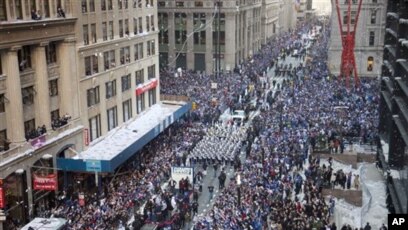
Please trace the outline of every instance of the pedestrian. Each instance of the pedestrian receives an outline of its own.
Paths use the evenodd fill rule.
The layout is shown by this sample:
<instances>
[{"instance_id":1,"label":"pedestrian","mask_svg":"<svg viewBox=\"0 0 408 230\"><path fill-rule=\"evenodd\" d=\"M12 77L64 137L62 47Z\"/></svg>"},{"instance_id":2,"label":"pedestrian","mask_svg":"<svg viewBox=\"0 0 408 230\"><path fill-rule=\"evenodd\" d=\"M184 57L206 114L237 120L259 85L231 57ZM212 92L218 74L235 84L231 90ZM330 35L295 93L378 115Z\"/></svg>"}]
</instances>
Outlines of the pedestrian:
<instances>
[{"instance_id":1,"label":"pedestrian","mask_svg":"<svg viewBox=\"0 0 408 230\"><path fill-rule=\"evenodd\" d=\"M212 185L208 186L209 196L209 203L211 201L213 197L214 187L215 186Z\"/></svg>"}]
</instances>

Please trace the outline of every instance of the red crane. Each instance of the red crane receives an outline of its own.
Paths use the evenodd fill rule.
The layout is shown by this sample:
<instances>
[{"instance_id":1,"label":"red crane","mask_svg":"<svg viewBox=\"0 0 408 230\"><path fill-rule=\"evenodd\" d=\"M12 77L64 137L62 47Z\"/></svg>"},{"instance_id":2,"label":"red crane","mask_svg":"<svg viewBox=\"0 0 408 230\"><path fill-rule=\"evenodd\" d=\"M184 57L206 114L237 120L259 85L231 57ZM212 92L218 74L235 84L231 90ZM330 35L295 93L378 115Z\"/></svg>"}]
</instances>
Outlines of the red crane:
<instances>
[{"instance_id":1,"label":"red crane","mask_svg":"<svg viewBox=\"0 0 408 230\"><path fill-rule=\"evenodd\" d=\"M340 71L339 80L342 80L344 77L346 81L346 86L349 87L350 76L354 73L354 77L355 85L358 86L359 84L359 80L357 72L357 69L354 52L355 42L355 35L362 4L362 0L344 0L348 10L344 13L347 13L346 22L344 22L348 24L343 25L340 11L339 0L335 0L340 32L341 34L342 46L343 50L342 51ZM358 4L358 8L356 13L354 21L351 14L352 2L354 5ZM345 30L343 26L347 26L347 30Z\"/></svg>"}]
</instances>

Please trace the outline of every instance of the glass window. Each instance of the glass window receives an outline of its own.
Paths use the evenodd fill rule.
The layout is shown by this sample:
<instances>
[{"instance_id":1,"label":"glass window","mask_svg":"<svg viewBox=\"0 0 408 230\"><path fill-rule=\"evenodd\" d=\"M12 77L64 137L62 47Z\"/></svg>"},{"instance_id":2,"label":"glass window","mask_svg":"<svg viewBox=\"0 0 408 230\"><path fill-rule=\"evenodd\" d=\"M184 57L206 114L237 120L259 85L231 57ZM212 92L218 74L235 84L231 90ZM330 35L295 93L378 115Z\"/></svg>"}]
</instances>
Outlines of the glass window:
<instances>
[{"instance_id":1,"label":"glass window","mask_svg":"<svg viewBox=\"0 0 408 230\"><path fill-rule=\"evenodd\" d=\"M90 137L90 141L92 141L96 139L101 136L101 121L100 114L96 116L89 119L89 123Z\"/></svg>"},{"instance_id":2,"label":"glass window","mask_svg":"<svg viewBox=\"0 0 408 230\"><path fill-rule=\"evenodd\" d=\"M122 1L123 0L117 0L118 4L118 9L122 9L123 8Z\"/></svg>"},{"instance_id":3,"label":"glass window","mask_svg":"<svg viewBox=\"0 0 408 230\"><path fill-rule=\"evenodd\" d=\"M176 7L184 7L184 2L179 1L177 2L176 3Z\"/></svg>"},{"instance_id":4,"label":"glass window","mask_svg":"<svg viewBox=\"0 0 408 230\"><path fill-rule=\"evenodd\" d=\"M134 29L133 27L134 33L134 35L137 35L138 34L138 30L137 26L138 26L137 22L137 18L133 18L133 25Z\"/></svg>"},{"instance_id":5,"label":"glass window","mask_svg":"<svg viewBox=\"0 0 408 230\"><path fill-rule=\"evenodd\" d=\"M124 21L124 32L126 36L129 36L129 21L130 20L126 19Z\"/></svg>"},{"instance_id":6,"label":"glass window","mask_svg":"<svg viewBox=\"0 0 408 230\"><path fill-rule=\"evenodd\" d=\"M121 37L121 39L124 35L124 31L123 27L124 25L123 24L123 20L119 20L118 25L119 23L119 37Z\"/></svg>"},{"instance_id":7,"label":"glass window","mask_svg":"<svg viewBox=\"0 0 408 230\"><path fill-rule=\"evenodd\" d=\"M139 25L139 33L143 33L142 18L143 17L139 17L138 19Z\"/></svg>"},{"instance_id":8,"label":"glass window","mask_svg":"<svg viewBox=\"0 0 408 230\"><path fill-rule=\"evenodd\" d=\"M51 97L59 95L58 94L58 79L53 80L49 81L49 94Z\"/></svg>"},{"instance_id":9,"label":"glass window","mask_svg":"<svg viewBox=\"0 0 408 230\"><path fill-rule=\"evenodd\" d=\"M83 37L84 45L88 45L89 43L89 38L88 29L88 25L83 25Z\"/></svg>"},{"instance_id":10,"label":"glass window","mask_svg":"<svg viewBox=\"0 0 408 230\"><path fill-rule=\"evenodd\" d=\"M112 0L107 0L108 4L108 10L112 10L113 9L113 5Z\"/></svg>"},{"instance_id":11,"label":"glass window","mask_svg":"<svg viewBox=\"0 0 408 230\"><path fill-rule=\"evenodd\" d=\"M144 69L142 69L135 72L135 78L136 86L140 84L143 84L144 82Z\"/></svg>"},{"instance_id":12,"label":"glass window","mask_svg":"<svg viewBox=\"0 0 408 230\"><path fill-rule=\"evenodd\" d=\"M89 0L89 11L91 12L95 12L95 4L94 0Z\"/></svg>"},{"instance_id":13,"label":"glass window","mask_svg":"<svg viewBox=\"0 0 408 230\"><path fill-rule=\"evenodd\" d=\"M107 41L108 34L107 33L107 22L102 22L102 27L103 37L103 41Z\"/></svg>"},{"instance_id":14,"label":"glass window","mask_svg":"<svg viewBox=\"0 0 408 230\"><path fill-rule=\"evenodd\" d=\"M123 121L125 122L129 120L132 116L132 108L131 99L124 101L122 106L123 108Z\"/></svg>"},{"instance_id":15,"label":"glass window","mask_svg":"<svg viewBox=\"0 0 408 230\"><path fill-rule=\"evenodd\" d=\"M105 83L106 85L106 99L108 99L112 97L116 96L116 80L113 80Z\"/></svg>"},{"instance_id":16,"label":"glass window","mask_svg":"<svg viewBox=\"0 0 408 230\"><path fill-rule=\"evenodd\" d=\"M128 63L130 63L130 47L124 47L120 49L120 61L122 65Z\"/></svg>"},{"instance_id":17,"label":"glass window","mask_svg":"<svg viewBox=\"0 0 408 230\"><path fill-rule=\"evenodd\" d=\"M166 5L167 4L163 1L159 1L161 2L158 2L158 6L161 7L165 7Z\"/></svg>"},{"instance_id":18,"label":"glass window","mask_svg":"<svg viewBox=\"0 0 408 230\"><path fill-rule=\"evenodd\" d=\"M86 0L82 0L81 3L82 9L82 13L86 13L87 11L87 1Z\"/></svg>"},{"instance_id":19,"label":"glass window","mask_svg":"<svg viewBox=\"0 0 408 230\"><path fill-rule=\"evenodd\" d=\"M195 3L195 7L203 7L203 2L201 1L196 1Z\"/></svg>"},{"instance_id":20,"label":"glass window","mask_svg":"<svg viewBox=\"0 0 408 230\"><path fill-rule=\"evenodd\" d=\"M20 91L22 92L22 96L23 104L26 105L30 105L34 103L34 90L33 86L31 86L29 87L24 88Z\"/></svg>"},{"instance_id":21,"label":"glass window","mask_svg":"<svg viewBox=\"0 0 408 230\"><path fill-rule=\"evenodd\" d=\"M8 20L7 15L6 4L6 0L0 0L0 21L6 21Z\"/></svg>"},{"instance_id":22,"label":"glass window","mask_svg":"<svg viewBox=\"0 0 408 230\"><path fill-rule=\"evenodd\" d=\"M150 25L151 27L150 22L150 16L146 16L146 31L149 32L150 30Z\"/></svg>"},{"instance_id":23,"label":"glass window","mask_svg":"<svg viewBox=\"0 0 408 230\"><path fill-rule=\"evenodd\" d=\"M26 138L27 140L35 138L39 136L39 135L34 133L34 132L36 129L35 123L35 119L32 119L24 122L24 127Z\"/></svg>"},{"instance_id":24,"label":"glass window","mask_svg":"<svg viewBox=\"0 0 408 230\"><path fill-rule=\"evenodd\" d=\"M155 72L156 68L155 65L152 65L148 67L148 79L151 79L156 77L156 70Z\"/></svg>"},{"instance_id":25,"label":"glass window","mask_svg":"<svg viewBox=\"0 0 408 230\"><path fill-rule=\"evenodd\" d=\"M110 50L112 51L108 51L104 52L104 69L105 71L111 68L112 68L116 67L115 54L115 50Z\"/></svg>"},{"instance_id":26,"label":"glass window","mask_svg":"<svg viewBox=\"0 0 408 230\"><path fill-rule=\"evenodd\" d=\"M91 30L92 42L95 43L97 42L96 26L96 25L97 24L91 24Z\"/></svg>"},{"instance_id":27,"label":"glass window","mask_svg":"<svg viewBox=\"0 0 408 230\"><path fill-rule=\"evenodd\" d=\"M59 113L59 109L52 111L51 112L51 120L54 121L59 119L60 118Z\"/></svg>"},{"instance_id":28,"label":"glass window","mask_svg":"<svg viewBox=\"0 0 408 230\"><path fill-rule=\"evenodd\" d=\"M92 55L84 58L85 66L85 74L86 76L90 76L94 74L98 73L98 59L97 55Z\"/></svg>"},{"instance_id":29,"label":"glass window","mask_svg":"<svg viewBox=\"0 0 408 230\"><path fill-rule=\"evenodd\" d=\"M109 34L110 40L113 40L114 38L114 28L113 21L109 21Z\"/></svg>"},{"instance_id":30,"label":"glass window","mask_svg":"<svg viewBox=\"0 0 408 230\"><path fill-rule=\"evenodd\" d=\"M155 42L154 40L150 40L148 41L147 42L147 56L150 56L155 55Z\"/></svg>"},{"instance_id":31,"label":"glass window","mask_svg":"<svg viewBox=\"0 0 408 230\"><path fill-rule=\"evenodd\" d=\"M141 94L136 96L137 104L137 112L138 114L145 110L145 93L143 93Z\"/></svg>"},{"instance_id":32,"label":"glass window","mask_svg":"<svg viewBox=\"0 0 408 230\"><path fill-rule=\"evenodd\" d=\"M372 10L371 13L371 24L375 24L376 23L376 19L377 11L376 10Z\"/></svg>"},{"instance_id":33,"label":"glass window","mask_svg":"<svg viewBox=\"0 0 408 230\"><path fill-rule=\"evenodd\" d=\"M2 66L1 55L0 57L0 77L3 73L2 70Z\"/></svg>"},{"instance_id":34,"label":"glass window","mask_svg":"<svg viewBox=\"0 0 408 230\"><path fill-rule=\"evenodd\" d=\"M21 0L14 0L15 4L15 9L16 19L20 19L21 20L23 19L22 8L22 4Z\"/></svg>"},{"instance_id":35,"label":"glass window","mask_svg":"<svg viewBox=\"0 0 408 230\"><path fill-rule=\"evenodd\" d=\"M131 87L131 77L129 73L128 75L122 76L121 80L122 82L122 92L129 90Z\"/></svg>"},{"instance_id":36,"label":"glass window","mask_svg":"<svg viewBox=\"0 0 408 230\"><path fill-rule=\"evenodd\" d=\"M49 18L50 16L50 8L49 1L43 1L44 10L44 14L42 15L46 18Z\"/></svg>"},{"instance_id":37,"label":"glass window","mask_svg":"<svg viewBox=\"0 0 408 230\"><path fill-rule=\"evenodd\" d=\"M108 124L108 131L112 130L113 129L118 125L117 116L117 108L116 106L112 108L107 110Z\"/></svg>"},{"instance_id":38,"label":"glass window","mask_svg":"<svg viewBox=\"0 0 408 230\"><path fill-rule=\"evenodd\" d=\"M372 71L373 71L374 58L370 56L369 58L368 56L367 63L367 71L371 72Z\"/></svg>"},{"instance_id":39,"label":"glass window","mask_svg":"<svg viewBox=\"0 0 408 230\"><path fill-rule=\"evenodd\" d=\"M150 21L151 25L151 30L154 31L155 31L154 19L154 15L151 15Z\"/></svg>"},{"instance_id":40,"label":"glass window","mask_svg":"<svg viewBox=\"0 0 408 230\"><path fill-rule=\"evenodd\" d=\"M45 48L46 54L47 64L57 63L56 47L56 43L54 42L50 42Z\"/></svg>"},{"instance_id":41,"label":"glass window","mask_svg":"<svg viewBox=\"0 0 408 230\"><path fill-rule=\"evenodd\" d=\"M139 60L143 58L143 43L139 43L135 45L134 48L135 53L134 55L135 61Z\"/></svg>"},{"instance_id":42,"label":"glass window","mask_svg":"<svg viewBox=\"0 0 408 230\"><path fill-rule=\"evenodd\" d=\"M30 68L32 67L31 62L31 47L29 46L23 46L22 49L18 50L18 54L19 68L20 71L24 71L25 69Z\"/></svg>"},{"instance_id":43,"label":"glass window","mask_svg":"<svg viewBox=\"0 0 408 230\"><path fill-rule=\"evenodd\" d=\"M87 103L88 107L90 107L99 103L100 99L99 94L99 86L97 86L93 88L87 90Z\"/></svg>"},{"instance_id":44,"label":"glass window","mask_svg":"<svg viewBox=\"0 0 408 230\"><path fill-rule=\"evenodd\" d=\"M138 2L138 8L142 8L142 0L137 0Z\"/></svg>"},{"instance_id":45,"label":"glass window","mask_svg":"<svg viewBox=\"0 0 408 230\"><path fill-rule=\"evenodd\" d=\"M375 38L375 32L374 31L370 31L369 38L369 46L374 46Z\"/></svg>"},{"instance_id":46,"label":"glass window","mask_svg":"<svg viewBox=\"0 0 408 230\"><path fill-rule=\"evenodd\" d=\"M101 0L101 9L102 11L106 11L106 0Z\"/></svg>"},{"instance_id":47,"label":"glass window","mask_svg":"<svg viewBox=\"0 0 408 230\"><path fill-rule=\"evenodd\" d=\"M155 88L148 91L148 93L149 107L155 104L156 104L156 90Z\"/></svg>"},{"instance_id":48,"label":"glass window","mask_svg":"<svg viewBox=\"0 0 408 230\"><path fill-rule=\"evenodd\" d=\"M0 113L6 112L5 111L5 98L4 94L0 94Z\"/></svg>"}]
</instances>

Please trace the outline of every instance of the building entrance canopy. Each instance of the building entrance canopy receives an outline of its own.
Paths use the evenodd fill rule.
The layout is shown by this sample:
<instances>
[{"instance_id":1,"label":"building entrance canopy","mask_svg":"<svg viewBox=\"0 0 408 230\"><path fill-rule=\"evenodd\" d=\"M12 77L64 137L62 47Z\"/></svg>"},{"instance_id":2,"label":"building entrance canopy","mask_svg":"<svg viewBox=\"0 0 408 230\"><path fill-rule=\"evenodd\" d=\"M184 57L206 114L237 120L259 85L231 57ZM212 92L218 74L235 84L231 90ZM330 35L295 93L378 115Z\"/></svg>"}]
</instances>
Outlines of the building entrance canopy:
<instances>
[{"instance_id":1,"label":"building entrance canopy","mask_svg":"<svg viewBox=\"0 0 408 230\"><path fill-rule=\"evenodd\" d=\"M115 169L126 161L162 132L166 128L183 115L189 111L191 107L191 103L175 104L170 104L163 103L154 105L135 119L125 123L119 127L112 130L100 140L95 140L88 149L71 158L57 158L57 168L67 171L88 172L114 172Z\"/></svg>"}]
</instances>

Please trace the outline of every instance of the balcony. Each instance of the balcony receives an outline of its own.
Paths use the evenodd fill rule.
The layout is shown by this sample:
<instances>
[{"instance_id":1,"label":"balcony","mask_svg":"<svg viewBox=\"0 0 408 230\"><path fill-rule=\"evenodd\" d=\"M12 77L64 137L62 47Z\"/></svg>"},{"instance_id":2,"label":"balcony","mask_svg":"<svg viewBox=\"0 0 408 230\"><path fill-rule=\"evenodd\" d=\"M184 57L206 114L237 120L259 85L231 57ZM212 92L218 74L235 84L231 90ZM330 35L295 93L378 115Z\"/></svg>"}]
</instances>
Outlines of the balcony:
<instances>
[{"instance_id":1,"label":"balcony","mask_svg":"<svg viewBox=\"0 0 408 230\"><path fill-rule=\"evenodd\" d=\"M55 142L65 137L82 131L83 127L81 124L81 119L73 120L69 122L69 123L54 130L49 130L43 135L36 138L30 140L21 144L11 144L9 149L6 151L0 151L0 167L3 165L15 160L19 159L31 154L35 151Z\"/></svg>"}]
</instances>

